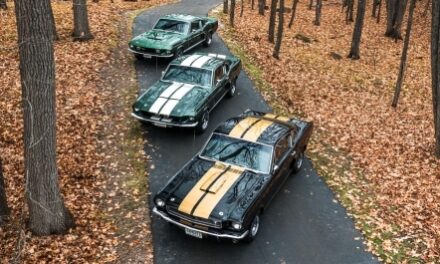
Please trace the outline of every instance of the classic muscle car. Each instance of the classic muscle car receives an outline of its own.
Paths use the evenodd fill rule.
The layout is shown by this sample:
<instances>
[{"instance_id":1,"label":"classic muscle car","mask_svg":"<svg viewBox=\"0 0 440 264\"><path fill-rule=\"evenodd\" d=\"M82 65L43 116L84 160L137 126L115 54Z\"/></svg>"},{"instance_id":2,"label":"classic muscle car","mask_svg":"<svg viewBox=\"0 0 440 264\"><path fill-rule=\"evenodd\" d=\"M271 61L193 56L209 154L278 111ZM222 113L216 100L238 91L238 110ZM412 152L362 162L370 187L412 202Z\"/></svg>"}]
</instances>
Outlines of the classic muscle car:
<instances>
[{"instance_id":1,"label":"classic muscle car","mask_svg":"<svg viewBox=\"0 0 440 264\"><path fill-rule=\"evenodd\" d=\"M209 113L222 99L226 95L230 97L234 96L236 89L236 81L241 70L241 62L238 57L214 54L196 53L196 54L182 56L171 62L160 80L138 97L133 106L133 111L132 116L143 122L147 122L157 126L166 127L186 127L195 128L197 133L202 133L207 129L209 121Z\"/></svg>"},{"instance_id":2,"label":"classic muscle car","mask_svg":"<svg viewBox=\"0 0 440 264\"><path fill-rule=\"evenodd\" d=\"M219 238L229 238L236 242L240 240L251 241L256 237L260 226L260 215L266 208L270 201L282 186L284 182L291 174L299 171L303 165L304 155L313 127L312 123L307 122L272 114L248 110L241 116L227 120L218 127L213 133L202 150L181 169L154 198L155 205L153 212L168 222L184 229L186 234L199 238L207 236L213 236Z\"/></svg>"},{"instance_id":3,"label":"classic muscle car","mask_svg":"<svg viewBox=\"0 0 440 264\"><path fill-rule=\"evenodd\" d=\"M173 14L171 15L167 15L159 19L153 29L134 38L129 43L129 49L138 59L142 58L163 57L169 58L182 56L182 54L203 43L206 47L210 46L212 40L212 36L216 31L218 27L218 23L217 19L208 17L198 17L190 15Z\"/></svg>"}]
</instances>

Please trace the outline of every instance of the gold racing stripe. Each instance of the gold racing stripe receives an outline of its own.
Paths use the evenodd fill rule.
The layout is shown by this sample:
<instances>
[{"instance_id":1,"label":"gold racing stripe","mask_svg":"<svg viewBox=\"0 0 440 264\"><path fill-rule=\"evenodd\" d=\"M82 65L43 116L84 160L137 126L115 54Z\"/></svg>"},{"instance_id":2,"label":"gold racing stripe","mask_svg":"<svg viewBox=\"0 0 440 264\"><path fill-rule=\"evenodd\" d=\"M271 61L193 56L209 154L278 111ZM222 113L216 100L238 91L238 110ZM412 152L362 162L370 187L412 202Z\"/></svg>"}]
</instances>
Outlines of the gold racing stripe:
<instances>
[{"instance_id":1,"label":"gold racing stripe","mask_svg":"<svg viewBox=\"0 0 440 264\"><path fill-rule=\"evenodd\" d=\"M271 119L275 119L283 122L289 122L290 120L290 118L282 116L279 116L269 113L264 116Z\"/></svg>"},{"instance_id":2,"label":"gold racing stripe","mask_svg":"<svg viewBox=\"0 0 440 264\"><path fill-rule=\"evenodd\" d=\"M178 210L182 212L190 215L193 208L206 192L201 188L204 186L209 186L217 177L219 175L228 167L223 164L217 162L208 170L185 197L179 206Z\"/></svg>"},{"instance_id":3,"label":"gold racing stripe","mask_svg":"<svg viewBox=\"0 0 440 264\"><path fill-rule=\"evenodd\" d=\"M258 118L252 117L248 117L244 119L243 119L237 124L236 124L234 128L230 131L229 136L239 138L243 135L244 132L258 120Z\"/></svg>"},{"instance_id":4,"label":"gold racing stripe","mask_svg":"<svg viewBox=\"0 0 440 264\"><path fill-rule=\"evenodd\" d=\"M261 120L253 125L242 137L244 139L252 142L256 142L261 135L269 126L273 124L273 121L262 119Z\"/></svg>"},{"instance_id":5,"label":"gold racing stripe","mask_svg":"<svg viewBox=\"0 0 440 264\"><path fill-rule=\"evenodd\" d=\"M244 171L244 169L235 166L229 170L223 175L221 177L220 181L217 181L212 187L211 185L210 191L212 190L215 192L208 192L201 202L199 204L193 214L193 216L208 219L211 213L226 193L234 184L237 181Z\"/></svg>"}]
</instances>

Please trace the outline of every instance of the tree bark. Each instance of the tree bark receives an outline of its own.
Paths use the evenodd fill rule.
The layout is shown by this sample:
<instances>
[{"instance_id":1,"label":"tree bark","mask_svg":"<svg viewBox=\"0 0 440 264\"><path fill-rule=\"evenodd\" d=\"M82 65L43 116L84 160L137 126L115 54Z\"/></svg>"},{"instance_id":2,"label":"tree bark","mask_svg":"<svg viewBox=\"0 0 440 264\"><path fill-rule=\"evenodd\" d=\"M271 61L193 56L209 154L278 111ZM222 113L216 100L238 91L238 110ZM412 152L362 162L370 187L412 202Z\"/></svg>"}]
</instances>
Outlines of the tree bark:
<instances>
[{"instance_id":1,"label":"tree bark","mask_svg":"<svg viewBox=\"0 0 440 264\"><path fill-rule=\"evenodd\" d=\"M232 27L234 27L235 11L236 0L231 0L230 11L230 20L229 20L231 28Z\"/></svg>"},{"instance_id":2,"label":"tree bark","mask_svg":"<svg viewBox=\"0 0 440 264\"><path fill-rule=\"evenodd\" d=\"M264 17L264 15L265 11L264 13L266 3L265 0L258 0L259 15L263 15Z\"/></svg>"},{"instance_id":3,"label":"tree bark","mask_svg":"<svg viewBox=\"0 0 440 264\"><path fill-rule=\"evenodd\" d=\"M404 73L406 68L407 57L409 44L412 25L413 16L416 3L416 0L411 0L409 10L409 14L408 18L406 31L403 48L400 65L399 71L398 78L396 83L395 92L392 103L392 107L396 107L398 102L400 93L402 86L404 77Z\"/></svg>"},{"instance_id":4,"label":"tree bark","mask_svg":"<svg viewBox=\"0 0 440 264\"><path fill-rule=\"evenodd\" d=\"M432 95L434 120L435 138L435 154L437 158L440 158L440 47L440 5L439 1L432 1L432 13L431 52L431 58L432 80Z\"/></svg>"},{"instance_id":5,"label":"tree bark","mask_svg":"<svg viewBox=\"0 0 440 264\"><path fill-rule=\"evenodd\" d=\"M385 34L385 36L390 37L396 39L401 39L401 28L407 3L407 0L387 0L386 2L387 14L387 28Z\"/></svg>"},{"instance_id":6,"label":"tree bark","mask_svg":"<svg viewBox=\"0 0 440 264\"><path fill-rule=\"evenodd\" d=\"M316 1L315 18L314 25L319 26L320 24L321 13L322 5L322 0L318 0Z\"/></svg>"},{"instance_id":7,"label":"tree bark","mask_svg":"<svg viewBox=\"0 0 440 264\"><path fill-rule=\"evenodd\" d=\"M73 0L73 9L74 23L74 27L73 36L74 40L83 41L93 39L93 36L90 31L88 17L87 8L87 4L86 0Z\"/></svg>"},{"instance_id":8,"label":"tree bark","mask_svg":"<svg viewBox=\"0 0 440 264\"><path fill-rule=\"evenodd\" d=\"M313 0L310 0L308 7L309 10L312 10L313 4Z\"/></svg>"},{"instance_id":9,"label":"tree bark","mask_svg":"<svg viewBox=\"0 0 440 264\"><path fill-rule=\"evenodd\" d=\"M353 22L354 20L354 0L347 0L347 4L346 17L346 23L348 24L349 22Z\"/></svg>"},{"instance_id":10,"label":"tree bark","mask_svg":"<svg viewBox=\"0 0 440 264\"><path fill-rule=\"evenodd\" d=\"M268 38L269 42L274 43L275 27L276 19L276 15L278 0L271 0L270 16L269 23L268 34Z\"/></svg>"},{"instance_id":11,"label":"tree bark","mask_svg":"<svg viewBox=\"0 0 440 264\"><path fill-rule=\"evenodd\" d=\"M15 6L18 34L20 71L22 92L22 99L24 122L24 153L26 186L25 190L29 212L29 219L28 224L31 231L37 235L62 234L74 225L73 217L65 206L59 189L56 150L56 111L55 88L55 72L53 39L52 28L50 17L50 1L26 0L15 0Z\"/></svg>"},{"instance_id":12,"label":"tree bark","mask_svg":"<svg viewBox=\"0 0 440 264\"><path fill-rule=\"evenodd\" d=\"M6 0L0 0L0 9L7 10L7 5Z\"/></svg>"},{"instance_id":13,"label":"tree bark","mask_svg":"<svg viewBox=\"0 0 440 264\"><path fill-rule=\"evenodd\" d=\"M223 12L224 14L228 14L229 10L228 11L229 5L228 3L230 2L227 0L223 0Z\"/></svg>"},{"instance_id":14,"label":"tree bark","mask_svg":"<svg viewBox=\"0 0 440 264\"><path fill-rule=\"evenodd\" d=\"M299 1L300 0L294 0L292 6L291 16L288 27L291 28L293 24L295 18L297 5Z\"/></svg>"},{"instance_id":15,"label":"tree bark","mask_svg":"<svg viewBox=\"0 0 440 264\"><path fill-rule=\"evenodd\" d=\"M381 14L382 4L383 1L381 0L379 0L379 3L377 13L376 22L379 23L380 23Z\"/></svg>"},{"instance_id":16,"label":"tree bark","mask_svg":"<svg viewBox=\"0 0 440 264\"><path fill-rule=\"evenodd\" d=\"M371 15L372 17L376 17L377 15L378 6L380 5L380 1L382 0L373 0L372 14Z\"/></svg>"},{"instance_id":17,"label":"tree bark","mask_svg":"<svg viewBox=\"0 0 440 264\"><path fill-rule=\"evenodd\" d=\"M244 16L243 15L244 9L244 0L242 0L241 3L240 17Z\"/></svg>"},{"instance_id":18,"label":"tree bark","mask_svg":"<svg viewBox=\"0 0 440 264\"><path fill-rule=\"evenodd\" d=\"M254 10L255 0L251 0L251 9Z\"/></svg>"},{"instance_id":19,"label":"tree bark","mask_svg":"<svg viewBox=\"0 0 440 264\"><path fill-rule=\"evenodd\" d=\"M356 60L360 58L360 45L363 27L365 13L366 5L366 0L358 0L358 5L355 24L353 34L350 52L348 56L348 58L350 58Z\"/></svg>"},{"instance_id":20,"label":"tree bark","mask_svg":"<svg viewBox=\"0 0 440 264\"><path fill-rule=\"evenodd\" d=\"M273 57L277 59L279 59L279 54L282 42L283 33L284 27L284 8L285 8L284 4L284 0L279 0L279 18L278 25L277 38L274 49L273 53Z\"/></svg>"},{"instance_id":21,"label":"tree bark","mask_svg":"<svg viewBox=\"0 0 440 264\"><path fill-rule=\"evenodd\" d=\"M4 181L3 174L2 165L2 161L0 157L0 226L2 226L6 220L9 213L9 207L8 209L6 194Z\"/></svg>"}]
</instances>

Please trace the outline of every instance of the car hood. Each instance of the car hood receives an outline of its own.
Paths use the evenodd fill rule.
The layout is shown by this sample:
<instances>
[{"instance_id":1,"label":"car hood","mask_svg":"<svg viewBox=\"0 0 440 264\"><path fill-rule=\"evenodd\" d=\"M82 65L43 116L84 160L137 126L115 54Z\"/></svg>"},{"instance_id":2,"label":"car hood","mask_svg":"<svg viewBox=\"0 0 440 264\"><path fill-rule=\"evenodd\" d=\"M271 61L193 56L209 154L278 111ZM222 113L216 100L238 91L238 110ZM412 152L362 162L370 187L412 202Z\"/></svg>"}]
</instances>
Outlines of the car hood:
<instances>
[{"instance_id":1,"label":"car hood","mask_svg":"<svg viewBox=\"0 0 440 264\"><path fill-rule=\"evenodd\" d=\"M191 216L200 218L238 221L242 220L246 211L251 205L270 178L269 174L261 174L242 169L231 168L228 172L221 175L222 170L226 169L226 165L221 164L196 157L181 170L169 183L164 189L161 194L167 197L167 203L180 213L188 214L188 211L194 211ZM211 177L207 175L215 169L219 172L211 173ZM213 184L213 178L218 179ZM207 186L212 188L207 192Z\"/></svg>"},{"instance_id":2,"label":"car hood","mask_svg":"<svg viewBox=\"0 0 440 264\"><path fill-rule=\"evenodd\" d=\"M158 49L172 49L172 47L179 43L184 39L184 35L177 33L158 30L151 30L136 37L131 40L129 44L132 45L145 48Z\"/></svg>"},{"instance_id":3,"label":"car hood","mask_svg":"<svg viewBox=\"0 0 440 264\"><path fill-rule=\"evenodd\" d=\"M190 85L185 86L190 88L178 101L168 116L180 117L189 116L196 116L198 111L209 95L209 89ZM172 86L180 85L181 84L170 82L158 81L139 97L136 101L133 107L141 111L146 112L150 112L153 105L160 97L165 98L170 98L163 96L164 92L166 93L168 89L173 89Z\"/></svg>"}]
</instances>

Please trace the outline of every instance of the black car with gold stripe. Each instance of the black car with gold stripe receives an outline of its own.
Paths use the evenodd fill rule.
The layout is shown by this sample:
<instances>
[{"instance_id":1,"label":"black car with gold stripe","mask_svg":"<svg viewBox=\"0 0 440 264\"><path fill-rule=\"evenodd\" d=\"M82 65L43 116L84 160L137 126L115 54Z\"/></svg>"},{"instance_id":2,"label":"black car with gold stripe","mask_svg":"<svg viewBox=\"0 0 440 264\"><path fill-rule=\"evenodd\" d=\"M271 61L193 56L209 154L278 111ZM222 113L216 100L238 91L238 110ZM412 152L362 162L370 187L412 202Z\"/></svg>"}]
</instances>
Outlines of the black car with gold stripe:
<instances>
[{"instance_id":1,"label":"black car with gold stripe","mask_svg":"<svg viewBox=\"0 0 440 264\"><path fill-rule=\"evenodd\" d=\"M301 169L303 163L304 155L313 127L312 123L273 114L248 110L238 117L232 118L221 124L213 133L202 150L180 170L154 198L155 206L153 212L167 221L184 229L186 234L200 238L207 236L252 241L258 233L260 222L260 215L287 178Z\"/></svg>"}]
</instances>

